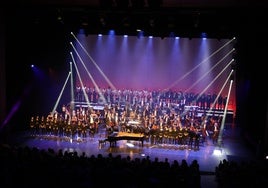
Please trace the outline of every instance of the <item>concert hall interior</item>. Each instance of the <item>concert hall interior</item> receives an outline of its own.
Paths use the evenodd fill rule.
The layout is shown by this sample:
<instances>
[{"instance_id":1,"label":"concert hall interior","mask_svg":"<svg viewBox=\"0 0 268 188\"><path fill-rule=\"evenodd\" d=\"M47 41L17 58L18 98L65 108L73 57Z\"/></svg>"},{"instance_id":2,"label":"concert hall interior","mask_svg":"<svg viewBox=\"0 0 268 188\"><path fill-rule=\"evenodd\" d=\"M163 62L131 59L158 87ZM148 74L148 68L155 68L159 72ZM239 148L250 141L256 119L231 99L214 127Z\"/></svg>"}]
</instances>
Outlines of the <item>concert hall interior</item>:
<instances>
[{"instance_id":1,"label":"concert hall interior","mask_svg":"<svg viewBox=\"0 0 268 188\"><path fill-rule=\"evenodd\" d=\"M33 158L38 153L45 156L48 164L51 156L88 157L88 164L95 160L105 157L126 163L132 160L137 164L149 160L153 163L168 162L174 167L176 162L182 167L185 162L190 166L198 164L200 179L188 174L190 178L183 179L181 175L173 175L163 177L164 165L161 176L151 172L142 179L147 183L130 179L131 183L129 187L157 186L162 187L174 183L186 187L206 187L248 185L256 186L267 182L268 136L268 125L266 79L266 69L261 65L265 63L267 48L267 37L266 6L261 2L248 0L244 2L224 0L216 2L209 0L204 3L194 0L179 1L167 0L120 0L95 0L88 2L81 0L75 2L67 0L31 2L27 0L24 4L14 0L0 7L0 76L1 91L0 96L0 126L1 162L5 167L1 170L0 176L9 168L5 162L12 156L24 161L23 154ZM226 164L236 165L238 173L246 166L251 169L253 160L256 174L263 173L259 178L250 171L251 180L246 172L240 176L230 177L220 168ZM88 179L84 174L79 185L83 187L96 187L105 183L97 182L93 179L102 173L88 166ZM100 168L116 173L106 180L111 180L117 175L128 178L136 169L127 170L120 167L118 171L102 165ZM12 165L15 180L21 180L17 172L28 172L27 159L18 171ZM0 183L4 187L20 185L10 181L7 174ZM23 183L30 187L35 185L35 181ZM69 185L61 179L58 186ZM65 175L83 174L69 171ZM48 180L42 187L50 185ZM73 180L74 185L79 180ZM134 174L136 178L142 176Z\"/></svg>"}]
</instances>

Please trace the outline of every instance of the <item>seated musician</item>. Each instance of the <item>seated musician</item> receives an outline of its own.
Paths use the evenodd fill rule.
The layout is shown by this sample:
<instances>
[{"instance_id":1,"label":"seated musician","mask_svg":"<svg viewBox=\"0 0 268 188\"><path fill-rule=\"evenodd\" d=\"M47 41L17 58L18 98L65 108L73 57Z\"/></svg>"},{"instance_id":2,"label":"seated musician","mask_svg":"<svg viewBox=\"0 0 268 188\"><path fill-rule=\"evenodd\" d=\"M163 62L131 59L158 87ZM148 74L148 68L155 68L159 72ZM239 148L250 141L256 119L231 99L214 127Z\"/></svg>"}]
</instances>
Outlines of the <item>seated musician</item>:
<instances>
[{"instance_id":1,"label":"seated musician","mask_svg":"<svg viewBox=\"0 0 268 188\"><path fill-rule=\"evenodd\" d=\"M126 132L126 117L123 113L122 116L121 115L119 126L120 124L120 129L122 132Z\"/></svg>"}]
</instances>

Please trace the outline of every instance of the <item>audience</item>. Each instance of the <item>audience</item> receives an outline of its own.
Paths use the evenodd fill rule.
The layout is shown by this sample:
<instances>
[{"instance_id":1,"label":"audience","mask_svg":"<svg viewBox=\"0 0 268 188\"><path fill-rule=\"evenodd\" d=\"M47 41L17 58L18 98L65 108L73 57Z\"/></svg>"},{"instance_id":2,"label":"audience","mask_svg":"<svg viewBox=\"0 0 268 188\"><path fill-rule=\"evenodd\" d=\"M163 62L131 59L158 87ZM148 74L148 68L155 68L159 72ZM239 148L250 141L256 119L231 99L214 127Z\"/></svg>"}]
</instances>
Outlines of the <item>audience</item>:
<instances>
[{"instance_id":1,"label":"audience","mask_svg":"<svg viewBox=\"0 0 268 188\"><path fill-rule=\"evenodd\" d=\"M11 147L7 145L1 145L0 150L1 176L0 187L88 187L102 187L108 185L118 187L168 187L172 186L179 187L200 187L200 174L198 161L194 160L191 164L187 164L186 160L169 162L168 159L161 161L157 158L151 161L150 157L132 159L129 157L124 158L120 155L114 156L110 152L107 157L100 154L87 157L84 152L80 157L77 152L64 152L60 150L57 152L52 149L42 150L36 148L22 147Z\"/></svg>"},{"instance_id":2,"label":"audience","mask_svg":"<svg viewBox=\"0 0 268 188\"><path fill-rule=\"evenodd\" d=\"M119 187L167 187L171 186L178 187L201 187L201 174L197 160L193 160L189 165L185 159L180 162L176 160L170 162L167 158L161 162L157 157L153 160L148 156L144 158L138 158L132 159L128 156L124 158L119 154L115 156L110 152L107 157L101 154L88 156L84 153L80 155L76 152L71 152L60 150L56 152L52 149L43 150L36 148L11 146L2 144L0 147L0 161L1 165L0 176L0 187L65 187L73 186L78 187L101 187L109 185ZM241 161L240 163L223 159L215 169L215 180L219 187L233 187L244 186L249 187L265 185L268 181L268 161Z\"/></svg>"},{"instance_id":3,"label":"audience","mask_svg":"<svg viewBox=\"0 0 268 188\"><path fill-rule=\"evenodd\" d=\"M216 180L218 183L220 188L221 187L243 187L241 186L248 187L261 187L268 184L268 170L267 172L268 167L268 160L246 161L237 162L233 161L227 161L225 158L224 160L220 162L218 166L215 169Z\"/></svg>"}]
</instances>

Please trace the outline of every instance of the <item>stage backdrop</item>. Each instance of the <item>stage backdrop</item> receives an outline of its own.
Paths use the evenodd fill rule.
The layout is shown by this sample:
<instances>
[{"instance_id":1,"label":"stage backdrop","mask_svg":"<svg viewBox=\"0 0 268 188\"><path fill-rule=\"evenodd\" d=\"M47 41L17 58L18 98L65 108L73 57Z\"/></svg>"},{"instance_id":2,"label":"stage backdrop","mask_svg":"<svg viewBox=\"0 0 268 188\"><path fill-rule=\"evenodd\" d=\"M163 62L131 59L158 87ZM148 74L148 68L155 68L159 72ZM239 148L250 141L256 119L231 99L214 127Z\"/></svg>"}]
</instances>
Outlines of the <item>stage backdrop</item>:
<instances>
[{"instance_id":1,"label":"stage backdrop","mask_svg":"<svg viewBox=\"0 0 268 188\"><path fill-rule=\"evenodd\" d=\"M235 39L220 39L222 40L207 38L183 38L169 37L165 38L144 36L119 36L114 34L104 35L86 35L83 33L74 36L73 43L72 52L77 69L73 68L73 72L76 76L74 85L81 86L77 71L78 71L85 87L95 87L94 82L100 88L114 88L122 90L124 89L137 90L169 90L187 92L189 93L220 94L224 97L228 95L230 83L230 72L236 62L233 59L235 51L234 49ZM235 79L231 89L229 104L229 108L235 110ZM235 72L233 72L231 78L235 78Z\"/></svg>"}]
</instances>

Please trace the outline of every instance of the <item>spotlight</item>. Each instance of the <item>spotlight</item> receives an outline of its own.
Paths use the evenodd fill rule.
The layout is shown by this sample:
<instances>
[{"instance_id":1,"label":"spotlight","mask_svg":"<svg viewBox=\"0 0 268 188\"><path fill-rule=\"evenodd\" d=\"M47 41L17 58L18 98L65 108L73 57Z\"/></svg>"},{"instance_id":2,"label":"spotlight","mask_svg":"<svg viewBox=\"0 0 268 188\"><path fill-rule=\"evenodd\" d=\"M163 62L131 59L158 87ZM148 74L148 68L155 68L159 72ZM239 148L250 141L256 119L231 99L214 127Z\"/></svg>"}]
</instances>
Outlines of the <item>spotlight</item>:
<instances>
[{"instance_id":1,"label":"spotlight","mask_svg":"<svg viewBox=\"0 0 268 188\"><path fill-rule=\"evenodd\" d=\"M207 33L203 32L201 34L202 39L206 39L207 37Z\"/></svg>"},{"instance_id":2,"label":"spotlight","mask_svg":"<svg viewBox=\"0 0 268 188\"><path fill-rule=\"evenodd\" d=\"M61 10L58 10L57 21L61 23L62 24L64 24L63 16L62 15Z\"/></svg>"},{"instance_id":3,"label":"spotlight","mask_svg":"<svg viewBox=\"0 0 268 188\"><path fill-rule=\"evenodd\" d=\"M138 29L137 30L137 37L140 38L144 36L144 32L142 30Z\"/></svg>"},{"instance_id":4,"label":"spotlight","mask_svg":"<svg viewBox=\"0 0 268 188\"><path fill-rule=\"evenodd\" d=\"M220 149L216 149L213 151L213 155L217 156L221 156L222 154L222 150Z\"/></svg>"}]
</instances>

